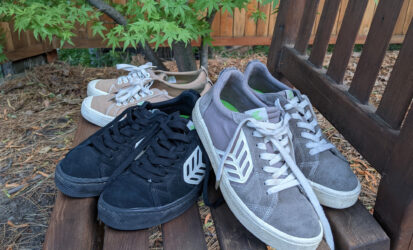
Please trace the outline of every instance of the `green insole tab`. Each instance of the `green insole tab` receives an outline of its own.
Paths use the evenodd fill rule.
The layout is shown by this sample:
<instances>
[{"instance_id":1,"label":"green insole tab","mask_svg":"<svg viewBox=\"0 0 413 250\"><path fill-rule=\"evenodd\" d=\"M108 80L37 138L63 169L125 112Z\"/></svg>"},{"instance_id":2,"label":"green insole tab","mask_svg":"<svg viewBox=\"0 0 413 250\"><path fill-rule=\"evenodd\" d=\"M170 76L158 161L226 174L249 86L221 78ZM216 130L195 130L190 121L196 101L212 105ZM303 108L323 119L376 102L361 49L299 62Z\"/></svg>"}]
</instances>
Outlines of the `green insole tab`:
<instances>
[{"instance_id":1,"label":"green insole tab","mask_svg":"<svg viewBox=\"0 0 413 250\"><path fill-rule=\"evenodd\" d=\"M234 112L239 112L236 107L235 107L230 103L224 100L221 100L222 104L228 109Z\"/></svg>"},{"instance_id":2,"label":"green insole tab","mask_svg":"<svg viewBox=\"0 0 413 250\"><path fill-rule=\"evenodd\" d=\"M262 94L265 93L261 91L256 89L253 89L254 91L258 93Z\"/></svg>"},{"instance_id":3,"label":"green insole tab","mask_svg":"<svg viewBox=\"0 0 413 250\"><path fill-rule=\"evenodd\" d=\"M181 114L180 117L188 119L191 117L189 115L185 115Z\"/></svg>"}]
</instances>

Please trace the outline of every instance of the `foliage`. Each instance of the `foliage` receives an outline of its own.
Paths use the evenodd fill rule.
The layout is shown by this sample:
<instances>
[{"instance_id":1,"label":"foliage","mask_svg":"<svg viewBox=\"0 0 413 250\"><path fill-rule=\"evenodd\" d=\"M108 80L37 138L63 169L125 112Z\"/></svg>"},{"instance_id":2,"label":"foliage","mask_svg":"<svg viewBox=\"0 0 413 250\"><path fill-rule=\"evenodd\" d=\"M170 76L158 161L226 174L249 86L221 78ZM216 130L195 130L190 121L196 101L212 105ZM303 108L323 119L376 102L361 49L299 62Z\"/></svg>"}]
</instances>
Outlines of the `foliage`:
<instances>
[{"instance_id":1,"label":"foliage","mask_svg":"<svg viewBox=\"0 0 413 250\"><path fill-rule=\"evenodd\" d=\"M34 37L51 42L57 39L61 47L66 43L73 45L72 38L76 35L75 31L81 26L85 26L89 21L93 35L100 35L112 48L133 46L134 47L145 42L153 43L157 49L159 45L166 43L171 46L173 41L186 43L203 36L205 41L210 42L210 26L207 19L212 13L221 9L232 14L235 8L246 9L249 0L198 0L194 1L180 0L143 0L139 1L129 0L124 4L109 3L128 20L128 24L124 26L116 24L110 30L104 25L108 23L99 17L103 14L82 0L2 0L0 7L0 21L14 21L14 29L19 32L24 31L33 31ZM256 9L251 17L256 20L266 18L265 14ZM261 4L273 3L273 10L280 0L258 0ZM1 48L0 46L0 55L2 55Z\"/></svg>"},{"instance_id":2,"label":"foliage","mask_svg":"<svg viewBox=\"0 0 413 250\"><path fill-rule=\"evenodd\" d=\"M59 59L66 62L71 65L79 65L91 67L98 67L113 66L119 63L129 63L131 60L131 54L127 51L125 52L117 50L111 50L106 53L102 53L99 49L59 49L58 52Z\"/></svg>"}]
</instances>

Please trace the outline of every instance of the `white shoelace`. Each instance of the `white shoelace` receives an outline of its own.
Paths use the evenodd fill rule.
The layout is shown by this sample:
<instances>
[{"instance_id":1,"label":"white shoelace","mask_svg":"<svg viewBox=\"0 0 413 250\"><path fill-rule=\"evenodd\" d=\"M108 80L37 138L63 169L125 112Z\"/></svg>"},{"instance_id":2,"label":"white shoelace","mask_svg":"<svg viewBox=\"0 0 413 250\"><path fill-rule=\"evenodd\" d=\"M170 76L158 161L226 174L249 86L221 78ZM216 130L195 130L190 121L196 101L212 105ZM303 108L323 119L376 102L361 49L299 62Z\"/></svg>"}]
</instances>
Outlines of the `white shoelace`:
<instances>
[{"instance_id":1,"label":"white shoelace","mask_svg":"<svg viewBox=\"0 0 413 250\"><path fill-rule=\"evenodd\" d=\"M153 83L153 79L151 78L143 78L141 79L135 79L130 87L124 88L118 91L118 92L115 97L118 106L125 105L139 100L147 96L153 95L153 91L150 90L150 86L151 87Z\"/></svg>"},{"instance_id":2,"label":"white shoelace","mask_svg":"<svg viewBox=\"0 0 413 250\"><path fill-rule=\"evenodd\" d=\"M148 63L138 66L127 64L117 64L116 66L118 70L123 70L131 72L126 76L122 76L118 78L117 79L117 84L131 83L131 84L138 79L140 79L149 78L150 76L149 72L146 71L146 69L156 68L155 67L154 65L153 67L151 62L148 62Z\"/></svg>"},{"instance_id":3,"label":"white shoelace","mask_svg":"<svg viewBox=\"0 0 413 250\"><path fill-rule=\"evenodd\" d=\"M296 164L292 156L293 152L291 152L292 146L292 138L291 133L288 127L288 122L290 118L287 113L279 123L262 122L252 118L246 118L239 124L222 158L216 174L216 187L219 186L221 179L225 162L230 152L233 147L238 135L244 124L254 129L253 136L263 138L263 142L258 144L257 147L266 151L266 143L270 143L274 150L279 152L278 154L265 152L259 155L262 159L269 160L269 166L265 166L263 170L268 173L273 175L265 181L265 185L270 186L267 190L267 194L273 194L297 185L301 185L308 198L312 204L321 222L324 229L324 236L329 247L334 250L334 243L330 225L318 200L308 181ZM271 166L280 162L284 162L280 168ZM288 168L292 173L288 174Z\"/></svg>"},{"instance_id":4,"label":"white shoelace","mask_svg":"<svg viewBox=\"0 0 413 250\"><path fill-rule=\"evenodd\" d=\"M309 151L310 155L314 155L327 150L334 148L334 145L322 138L322 133L321 129L316 129L317 123L317 119L310 102L307 96L302 95L303 99L300 103L300 99L296 96L290 100L284 107L285 110L289 110L294 109L298 112L291 114L291 118L298 120L297 127L306 129L311 132L302 132L300 136L309 140L306 144L306 147L311 150ZM307 106L309 110L304 110ZM311 122L308 121L312 118Z\"/></svg>"}]
</instances>

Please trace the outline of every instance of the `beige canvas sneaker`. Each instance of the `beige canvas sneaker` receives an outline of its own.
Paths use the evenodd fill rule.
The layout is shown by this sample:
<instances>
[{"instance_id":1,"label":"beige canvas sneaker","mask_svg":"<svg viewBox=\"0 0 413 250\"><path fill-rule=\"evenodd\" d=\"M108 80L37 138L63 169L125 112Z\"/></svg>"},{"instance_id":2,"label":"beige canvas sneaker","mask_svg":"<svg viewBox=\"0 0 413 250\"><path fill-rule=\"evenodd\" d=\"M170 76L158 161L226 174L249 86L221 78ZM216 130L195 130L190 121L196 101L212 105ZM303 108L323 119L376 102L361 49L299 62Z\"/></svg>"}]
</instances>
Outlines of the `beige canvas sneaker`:
<instances>
[{"instance_id":1,"label":"beige canvas sneaker","mask_svg":"<svg viewBox=\"0 0 413 250\"><path fill-rule=\"evenodd\" d=\"M83 100L81 108L81 114L85 119L94 124L102 127L111 122L117 116L129 107L141 104L145 101L152 102L159 102L168 100L177 96L183 91L189 89L194 89L202 94L208 91L212 84L207 76L206 70L202 69L198 71L188 72L177 72L155 71L147 70L148 74L142 74L142 77L135 78L126 86L120 89L116 93L110 93L105 95L93 96L89 96Z\"/></svg>"},{"instance_id":2,"label":"beige canvas sneaker","mask_svg":"<svg viewBox=\"0 0 413 250\"><path fill-rule=\"evenodd\" d=\"M132 82L136 81L136 80L145 78L150 77L150 73L148 71L155 68L150 62L140 66L136 66L127 64L117 64L116 66L118 70L122 70L129 71L129 74L125 76L122 76L116 79L97 79L92 81L88 83L87 90L87 95L89 96L108 95L106 94L117 93L121 89L130 86Z\"/></svg>"},{"instance_id":3,"label":"beige canvas sneaker","mask_svg":"<svg viewBox=\"0 0 413 250\"><path fill-rule=\"evenodd\" d=\"M124 64L118 64L117 69L125 70L130 72L127 76L123 76L116 79L99 79L89 82L87 89L88 96L93 96L111 94L115 94L123 88L133 85L133 82L148 77L153 79L153 88L164 89L173 96L176 96L184 90L193 89L199 92L206 92L210 86L207 79L207 71L202 67L198 71L178 72L172 72L159 70L155 70L151 63L146 63L146 64L139 66Z\"/></svg>"}]
</instances>

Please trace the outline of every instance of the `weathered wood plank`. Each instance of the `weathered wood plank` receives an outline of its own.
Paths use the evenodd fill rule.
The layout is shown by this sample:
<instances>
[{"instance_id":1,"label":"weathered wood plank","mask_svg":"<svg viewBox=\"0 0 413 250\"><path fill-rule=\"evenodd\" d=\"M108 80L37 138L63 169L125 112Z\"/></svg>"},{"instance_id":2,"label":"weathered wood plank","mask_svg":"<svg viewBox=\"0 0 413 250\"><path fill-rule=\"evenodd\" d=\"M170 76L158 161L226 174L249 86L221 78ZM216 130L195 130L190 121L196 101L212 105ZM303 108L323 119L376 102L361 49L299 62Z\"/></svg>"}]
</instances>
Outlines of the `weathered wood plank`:
<instances>
[{"instance_id":1,"label":"weathered wood plank","mask_svg":"<svg viewBox=\"0 0 413 250\"><path fill-rule=\"evenodd\" d=\"M211 31L212 29L211 36L219 36L220 34L220 28L221 13L219 12L217 12L211 25Z\"/></svg>"},{"instance_id":2,"label":"weathered wood plank","mask_svg":"<svg viewBox=\"0 0 413 250\"><path fill-rule=\"evenodd\" d=\"M165 250L186 249L194 249L205 250L207 249L201 222L198 208L195 203L190 209L177 218L173 220L162 225L163 239L163 245Z\"/></svg>"},{"instance_id":3,"label":"weathered wood plank","mask_svg":"<svg viewBox=\"0 0 413 250\"><path fill-rule=\"evenodd\" d=\"M58 192L54 208L51 217L44 244L43 249L47 250L70 249L92 249L96 248L96 244L95 239L98 233L96 215L97 217L97 210L96 206L97 198L88 198L80 199L67 197L60 192ZM99 129L98 127L89 123L82 118L80 120L73 144L75 146Z\"/></svg>"},{"instance_id":4,"label":"weathered wood plank","mask_svg":"<svg viewBox=\"0 0 413 250\"><path fill-rule=\"evenodd\" d=\"M12 51L14 50L14 46L11 31L9 25L7 22L0 22L0 30L5 36L5 50L8 51Z\"/></svg>"},{"instance_id":5,"label":"weathered wood plank","mask_svg":"<svg viewBox=\"0 0 413 250\"><path fill-rule=\"evenodd\" d=\"M234 22L232 14L231 15L228 11L222 12L221 10L221 23L220 32L220 36L227 37L232 37L233 35L233 22Z\"/></svg>"},{"instance_id":6,"label":"weathered wood plank","mask_svg":"<svg viewBox=\"0 0 413 250\"><path fill-rule=\"evenodd\" d=\"M336 36L338 36L339 31L341 28L341 27L345 13L349 0L340 0L340 5L338 14L335 23L332 34Z\"/></svg>"},{"instance_id":7,"label":"weathered wood plank","mask_svg":"<svg viewBox=\"0 0 413 250\"><path fill-rule=\"evenodd\" d=\"M315 36L320 20L321 13L322 13L325 2L325 0L319 0L319 2L316 13L315 18L314 24L312 29L311 36Z\"/></svg>"},{"instance_id":8,"label":"weathered wood plank","mask_svg":"<svg viewBox=\"0 0 413 250\"><path fill-rule=\"evenodd\" d=\"M340 210L324 208L326 215L330 222L333 231L335 243L337 249L364 249L387 250L390 246L390 240L389 238L381 227L373 217L359 201L355 205L349 208Z\"/></svg>"},{"instance_id":9,"label":"weathered wood plank","mask_svg":"<svg viewBox=\"0 0 413 250\"><path fill-rule=\"evenodd\" d=\"M301 54L304 54L307 48L312 31L318 7L319 1L320 0L307 0L304 8L305 10L303 16L302 16L299 30L297 38L295 45L295 49Z\"/></svg>"},{"instance_id":10,"label":"weathered wood plank","mask_svg":"<svg viewBox=\"0 0 413 250\"><path fill-rule=\"evenodd\" d=\"M413 146L413 113L411 107L394 148L391 156L388 161L384 170L378 192L375 208L374 215L386 231L391 239L391 248L397 250L411 249L413 240L413 170L412 166L413 158L412 150Z\"/></svg>"},{"instance_id":11,"label":"weathered wood plank","mask_svg":"<svg viewBox=\"0 0 413 250\"><path fill-rule=\"evenodd\" d=\"M334 25L334 20L336 19L340 4L340 0L326 0L317 30L317 32L314 41L313 46L309 60L317 67L321 67L323 62L330 38Z\"/></svg>"},{"instance_id":12,"label":"weathered wood plank","mask_svg":"<svg viewBox=\"0 0 413 250\"><path fill-rule=\"evenodd\" d=\"M252 0L248 3L247 8L245 23L245 36L249 37L252 36L256 36L256 30L257 26L255 21L252 18L252 14L257 10L258 6L258 4L256 0Z\"/></svg>"},{"instance_id":13,"label":"weathered wood plank","mask_svg":"<svg viewBox=\"0 0 413 250\"><path fill-rule=\"evenodd\" d=\"M404 0L402 5L401 10L394 28L393 33L394 34L398 35L405 34L404 32L403 34L403 29L406 19L410 0Z\"/></svg>"},{"instance_id":14,"label":"weathered wood plank","mask_svg":"<svg viewBox=\"0 0 413 250\"><path fill-rule=\"evenodd\" d=\"M148 230L128 231L120 231L110 228L106 226L105 230L103 250L145 250L149 249L149 237L150 235Z\"/></svg>"},{"instance_id":15,"label":"weathered wood plank","mask_svg":"<svg viewBox=\"0 0 413 250\"><path fill-rule=\"evenodd\" d=\"M280 71L291 83L310 98L313 104L358 151L366 159L381 173L389 157L398 133L390 128L383 120L376 115L374 107L358 103L351 95L349 95L345 86L335 84L329 77L325 75L325 70L317 68L307 61L305 57L298 54L291 48L284 48L280 65Z\"/></svg>"},{"instance_id":16,"label":"weathered wood plank","mask_svg":"<svg viewBox=\"0 0 413 250\"><path fill-rule=\"evenodd\" d=\"M413 0L409 0L409 3L406 15L405 21L403 27L403 34L406 34L410 25L413 15Z\"/></svg>"},{"instance_id":17,"label":"weathered wood plank","mask_svg":"<svg viewBox=\"0 0 413 250\"><path fill-rule=\"evenodd\" d=\"M267 36L269 27L268 28L269 23L269 19L271 7L271 4L266 4L260 3L259 6L259 10L265 14L266 16L265 20L259 19L257 23L257 36Z\"/></svg>"},{"instance_id":18,"label":"weathered wood plank","mask_svg":"<svg viewBox=\"0 0 413 250\"><path fill-rule=\"evenodd\" d=\"M14 30L14 26L13 22L9 22L9 27L11 32L11 36L13 41L13 45L15 50L28 47L28 43L26 35L22 31L19 35L19 32Z\"/></svg>"},{"instance_id":19,"label":"weathered wood plank","mask_svg":"<svg viewBox=\"0 0 413 250\"><path fill-rule=\"evenodd\" d=\"M305 3L306 2L302 0L294 1L280 1L279 11L274 29L271 43L268 56L267 62L267 66L270 72L279 79L278 70L279 62L282 48L286 45L294 45L296 40L302 15L304 10Z\"/></svg>"},{"instance_id":20,"label":"weathered wood plank","mask_svg":"<svg viewBox=\"0 0 413 250\"><path fill-rule=\"evenodd\" d=\"M266 249L266 245L263 243L252 234L238 221L229 208L226 203L225 203L216 208L211 208L211 212L213 220L221 250L230 250L234 249L253 250ZM221 195L220 192L215 190L214 185L215 176L212 174L209 185L208 194L211 201L215 201Z\"/></svg>"},{"instance_id":21,"label":"weathered wood plank","mask_svg":"<svg viewBox=\"0 0 413 250\"><path fill-rule=\"evenodd\" d=\"M399 128L404 118L413 96L413 65L411 61L413 57L413 22L412 22L408 31L403 45L395 64L386 88L384 92L376 113L388 123L392 128L397 129Z\"/></svg>"},{"instance_id":22,"label":"weathered wood plank","mask_svg":"<svg viewBox=\"0 0 413 250\"><path fill-rule=\"evenodd\" d=\"M381 0L378 6L365 44L356 69L349 91L349 93L355 97L362 103L367 103L381 65L390 41L392 33L403 3L403 0Z\"/></svg>"},{"instance_id":23,"label":"weathered wood plank","mask_svg":"<svg viewBox=\"0 0 413 250\"><path fill-rule=\"evenodd\" d=\"M369 0L365 12L364 16L359 29L358 35L362 35L367 36L372 21L374 16L376 5L375 0Z\"/></svg>"},{"instance_id":24,"label":"weathered wood plank","mask_svg":"<svg viewBox=\"0 0 413 250\"><path fill-rule=\"evenodd\" d=\"M275 8L271 7L270 15L269 19L268 36L271 37L272 37L274 29L273 28L275 24L277 16L277 11L276 11L279 6L279 3Z\"/></svg>"},{"instance_id":25,"label":"weathered wood plank","mask_svg":"<svg viewBox=\"0 0 413 250\"><path fill-rule=\"evenodd\" d=\"M11 61L16 61L34 56L42 54L46 52L54 50L53 48L47 49L45 50L44 46L41 42L31 46L13 50L14 51L9 51L5 52L6 57Z\"/></svg>"},{"instance_id":26,"label":"weathered wood plank","mask_svg":"<svg viewBox=\"0 0 413 250\"><path fill-rule=\"evenodd\" d=\"M234 10L234 37L240 37L244 36L245 29L245 25L246 13L245 9L243 9L239 10L238 8Z\"/></svg>"},{"instance_id":27,"label":"weathered wood plank","mask_svg":"<svg viewBox=\"0 0 413 250\"><path fill-rule=\"evenodd\" d=\"M367 6L368 0L350 0L347 6L343 21L340 30L335 47L328 69L327 73L337 84L341 84L345 73L345 71L352 53L353 48L366 6Z\"/></svg>"}]
</instances>

